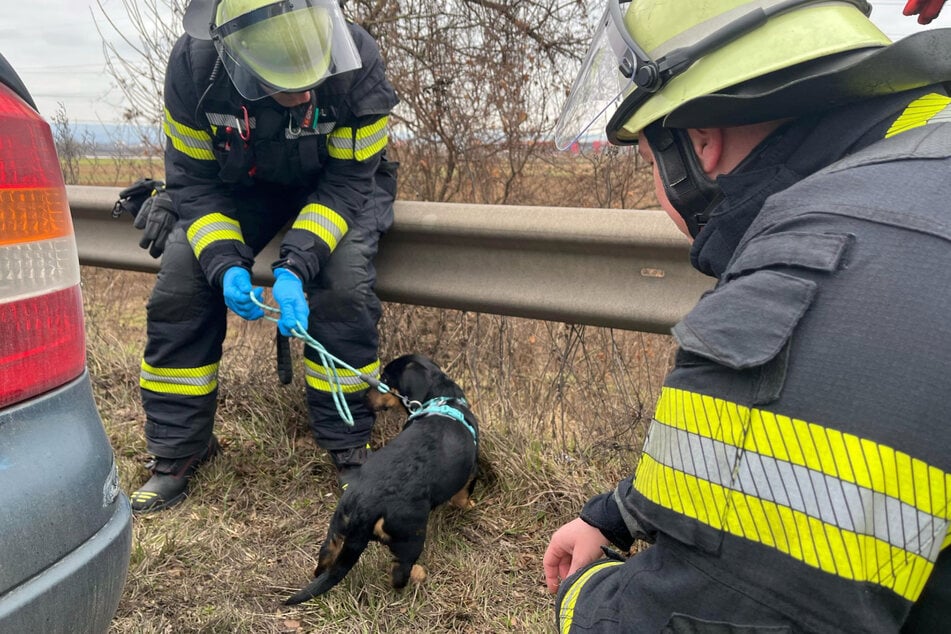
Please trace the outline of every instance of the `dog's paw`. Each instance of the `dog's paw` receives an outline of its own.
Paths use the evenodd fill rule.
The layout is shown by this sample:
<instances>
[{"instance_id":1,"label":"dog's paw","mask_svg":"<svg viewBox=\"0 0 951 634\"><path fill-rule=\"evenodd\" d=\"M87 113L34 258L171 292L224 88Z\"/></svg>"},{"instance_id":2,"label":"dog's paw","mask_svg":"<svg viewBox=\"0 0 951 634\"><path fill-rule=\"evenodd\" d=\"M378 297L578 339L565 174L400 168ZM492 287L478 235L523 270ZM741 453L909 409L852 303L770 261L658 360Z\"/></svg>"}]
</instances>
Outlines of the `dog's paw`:
<instances>
[{"instance_id":1,"label":"dog's paw","mask_svg":"<svg viewBox=\"0 0 951 634\"><path fill-rule=\"evenodd\" d=\"M413 583L417 584L421 584L426 580L427 576L427 571L423 566L415 563L412 567L410 574L410 579Z\"/></svg>"},{"instance_id":2,"label":"dog's paw","mask_svg":"<svg viewBox=\"0 0 951 634\"><path fill-rule=\"evenodd\" d=\"M449 501L449 504L454 507L465 510L471 509L475 506L475 502L471 498L467 489L465 489L455 494Z\"/></svg>"}]
</instances>

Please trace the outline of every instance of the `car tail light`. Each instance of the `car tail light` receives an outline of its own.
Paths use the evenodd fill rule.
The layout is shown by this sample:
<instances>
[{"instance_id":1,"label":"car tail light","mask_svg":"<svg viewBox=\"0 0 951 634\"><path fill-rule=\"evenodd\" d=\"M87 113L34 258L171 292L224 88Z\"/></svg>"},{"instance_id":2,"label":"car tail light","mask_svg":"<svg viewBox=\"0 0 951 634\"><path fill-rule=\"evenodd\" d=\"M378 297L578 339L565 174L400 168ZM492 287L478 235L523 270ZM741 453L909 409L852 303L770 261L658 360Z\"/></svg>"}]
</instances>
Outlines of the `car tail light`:
<instances>
[{"instance_id":1,"label":"car tail light","mask_svg":"<svg viewBox=\"0 0 951 634\"><path fill-rule=\"evenodd\" d=\"M79 264L66 192L49 125L15 93L0 84L0 408L54 388L80 375L85 367L85 341Z\"/></svg>"}]
</instances>

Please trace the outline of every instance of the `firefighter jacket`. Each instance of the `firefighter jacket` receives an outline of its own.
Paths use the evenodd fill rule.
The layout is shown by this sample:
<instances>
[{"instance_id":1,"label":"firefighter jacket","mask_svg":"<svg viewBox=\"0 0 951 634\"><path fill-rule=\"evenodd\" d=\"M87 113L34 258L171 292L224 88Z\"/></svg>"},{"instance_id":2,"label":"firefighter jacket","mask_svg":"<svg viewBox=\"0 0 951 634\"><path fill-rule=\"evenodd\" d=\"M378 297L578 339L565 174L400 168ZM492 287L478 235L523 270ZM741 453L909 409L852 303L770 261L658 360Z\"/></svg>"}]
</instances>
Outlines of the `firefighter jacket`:
<instances>
[{"instance_id":1,"label":"firefighter jacket","mask_svg":"<svg viewBox=\"0 0 951 634\"><path fill-rule=\"evenodd\" d=\"M951 370L951 221L947 210L951 194L951 100L939 85L841 108L790 123L770 136L733 172L718 179L724 196L692 247L691 259L698 269L717 278L717 283L672 331L679 345L675 366L666 379L634 477L588 502L581 517L626 551L635 538L674 540L700 573L779 612L808 632L897 632L922 594L941 552L951 544L951 404L947 395Z\"/></svg>"},{"instance_id":2,"label":"firefighter jacket","mask_svg":"<svg viewBox=\"0 0 951 634\"><path fill-rule=\"evenodd\" d=\"M362 68L330 77L313 90L310 103L293 109L284 108L270 98L250 102L240 97L222 68L212 42L182 36L173 47L166 72L164 126L167 141L165 165L167 186L194 252L209 283L219 288L224 271L236 265L251 269L254 257L237 218L235 200L245 188L267 183L301 195L300 213L284 236L276 266L290 269L306 283L313 279L355 221L369 227L378 221L362 217L379 207L367 205L388 139L387 122L389 113L398 101L393 88L384 76L384 67L377 44L361 26L349 25L362 59Z\"/></svg>"}]
</instances>

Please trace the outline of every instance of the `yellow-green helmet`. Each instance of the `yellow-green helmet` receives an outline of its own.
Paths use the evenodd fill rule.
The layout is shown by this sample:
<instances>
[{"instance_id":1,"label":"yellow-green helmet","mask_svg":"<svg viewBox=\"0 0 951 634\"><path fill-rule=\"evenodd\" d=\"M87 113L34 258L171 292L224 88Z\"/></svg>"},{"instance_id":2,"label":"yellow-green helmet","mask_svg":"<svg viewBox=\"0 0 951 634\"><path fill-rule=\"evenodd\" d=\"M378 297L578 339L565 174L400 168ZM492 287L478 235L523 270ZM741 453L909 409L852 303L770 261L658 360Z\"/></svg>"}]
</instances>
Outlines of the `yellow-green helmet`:
<instances>
[{"instance_id":1,"label":"yellow-green helmet","mask_svg":"<svg viewBox=\"0 0 951 634\"><path fill-rule=\"evenodd\" d=\"M566 148L598 118L610 119L605 128L611 142L634 143L640 130L657 120L669 126L675 118L678 127L698 127L721 124L734 125L790 116L803 108L780 99L774 102L788 105L787 112L774 112L752 99L736 99L716 107L696 107L698 101L755 83L754 94L786 87L797 80L828 69L822 64L856 59L888 46L891 42L867 17L872 7L864 0L627 0L610 0L584 63L556 127L556 144ZM820 97L811 99L817 106L831 102Z\"/></svg>"},{"instance_id":2,"label":"yellow-green helmet","mask_svg":"<svg viewBox=\"0 0 951 634\"><path fill-rule=\"evenodd\" d=\"M279 92L301 92L314 87L331 75L360 68L361 60L337 0L217 0L193 0L185 16L186 30L193 36L213 39L223 64L238 91L245 97L252 100Z\"/></svg>"}]
</instances>

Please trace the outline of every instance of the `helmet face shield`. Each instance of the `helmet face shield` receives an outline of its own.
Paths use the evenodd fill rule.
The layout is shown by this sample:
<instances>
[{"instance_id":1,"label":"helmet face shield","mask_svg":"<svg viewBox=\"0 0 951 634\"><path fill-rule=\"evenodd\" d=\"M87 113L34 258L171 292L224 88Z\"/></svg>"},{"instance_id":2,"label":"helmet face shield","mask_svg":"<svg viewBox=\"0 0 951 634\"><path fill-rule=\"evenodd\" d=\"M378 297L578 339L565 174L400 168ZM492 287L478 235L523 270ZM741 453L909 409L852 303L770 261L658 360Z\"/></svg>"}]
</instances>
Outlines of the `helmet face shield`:
<instances>
[{"instance_id":1,"label":"helmet face shield","mask_svg":"<svg viewBox=\"0 0 951 634\"><path fill-rule=\"evenodd\" d=\"M256 100L280 92L301 92L311 89L330 76L360 68L361 60L337 0L298 0L263 3L252 0L224 0L218 5L216 20L211 35L224 66L239 93L249 100Z\"/></svg>"},{"instance_id":2,"label":"helmet face shield","mask_svg":"<svg viewBox=\"0 0 951 634\"><path fill-rule=\"evenodd\" d=\"M597 123L603 130L615 108L620 105L625 93L633 84L632 75L625 76L621 69L625 59L629 59L632 53L627 41L631 39L624 29L618 0L608 0L604 14L599 22L590 46L554 129L555 146L561 150L567 149Z\"/></svg>"}]
</instances>

